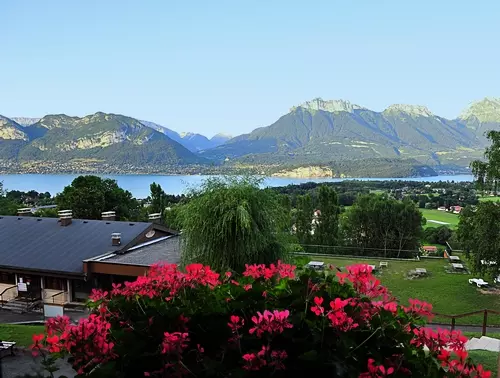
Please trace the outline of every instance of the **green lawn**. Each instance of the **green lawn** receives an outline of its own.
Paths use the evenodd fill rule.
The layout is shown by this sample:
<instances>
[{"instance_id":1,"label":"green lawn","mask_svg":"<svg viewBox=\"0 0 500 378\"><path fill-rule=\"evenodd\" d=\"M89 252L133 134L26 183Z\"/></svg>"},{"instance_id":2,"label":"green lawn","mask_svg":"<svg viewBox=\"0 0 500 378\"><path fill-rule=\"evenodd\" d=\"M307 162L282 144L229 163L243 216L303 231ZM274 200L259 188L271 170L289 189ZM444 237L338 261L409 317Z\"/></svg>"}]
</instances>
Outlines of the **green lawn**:
<instances>
[{"instance_id":1,"label":"green lawn","mask_svg":"<svg viewBox=\"0 0 500 378\"><path fill-rule=\"evenodd\" d=\"M408 298L415 298L432 303L435 312L450 315L455 315L485 309L490 309L500 311L500 294L483 294L474 286L469 284L467 280L473 276L465 274L450 274L445 272L445 268L449 263L443 259L424 259L420 261L388 261L389 266L378 274L381 280L403 304L407 304ZM315 260L324 261L340 267L357 263L366 263L378 266L381 260L373 259L356 259L330 258L317 256ZM416 268L426 268L430 277L411 280L406 279L407 272ZM476 315L456 320L456 324L482 324L483 315ZM488 325L500 325L500 316L488 314ZM436 317L435 321L450 323L450 319Z\"/></svg>"},{"instance_id":2,"label":"green lawn","mask_svg":"<svg viewBox=\"0 0 500 378\"><path fill-rule=\"evenodd\" d=\"M5 341L12 341L17 343L16 346L19 347L29 347L32 343L32 334L39 334L44 332L44 326L38 325L35 326L31 325L18 325L0 324L0 340Z\"/></svg>"},{"instance_id":3,"label":"green lawn","mask_svg":"<svg viewBox=\"0 0 500 378\"><path fill-rule=\"evenodd\" d=\"M427 221L425 228L430 227L438 227L442 225L442 224L432 222L429 220L433 220L441 222L448 223L447 226L453 229L457 227L459 220L458 215L444 211L442 211L431 209L419 209Z\"/></svg>"},{"instance_id":4,"label":"green lawn","mask_svg":"<svg viewBox=\"0 0 500 378\"><path fill-rule=\"evenodd\" d=\"M491 378L497 377L498 365L498 353L496 352L477 350L469 351L469 355L476 364L481 364L487 370L492 372Z\"/></svg>"},{"instance_id":5,"label":"green lawn","mask_svg":"<svg viewBox=\"0 0 500 378\"><path fill-rule=\"evenodd\" d=\"M500 201L500 196L486 196L484 197L479 197L478 200L482 202L492 201L497 202L495 201Z\"/></svg>"}]
</instances>

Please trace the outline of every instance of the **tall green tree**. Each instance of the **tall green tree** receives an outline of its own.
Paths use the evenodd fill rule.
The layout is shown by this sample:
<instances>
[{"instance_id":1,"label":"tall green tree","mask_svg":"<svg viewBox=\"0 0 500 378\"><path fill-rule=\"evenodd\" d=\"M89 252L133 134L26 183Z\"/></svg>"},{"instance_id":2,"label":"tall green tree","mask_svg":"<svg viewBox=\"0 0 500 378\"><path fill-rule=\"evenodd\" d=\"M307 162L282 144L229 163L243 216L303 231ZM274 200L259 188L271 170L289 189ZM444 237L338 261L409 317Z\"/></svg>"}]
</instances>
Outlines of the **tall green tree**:
<instances>
[{"instance_id":1,"label":"tall green tree","mask_svg":"<svg viewBox=\"0 0 500 378\"><path fill-rule=\"evenodd\" d=\"M347 212L344 227L346 239L350 245L360 247L377 255L389 256L389 250L395 250L397 254L391 253L391 257L399 257L403 251L408 250L413 251L418 249L420 237L423 231L422 226L425 220L415 204L408 198L401 201L384 196L372 195L365 195L358 198L351 209Z\"/></svg>"},{"instance_id":2,"label":"tall green tree","mask_svg":"<svg viewBox=\"0 0 500 378\"><path fill-rule=\"evenodd\" d=\"M317 201L317 208L319 211L317 222L314 232L314 241L316 244L333 246L338 244L339 234L339 220L340 210L338 198L336 191L328 185L321 185L318 192Z\"/></svg>"},{"instance_id":3,"label":"tall green tree","mask_svg":"<svg viewBox=\"0 0 500 378\"><path fill-rule=\"evenodd\" d=\"M312 224L314 208L310 194L301 195L297 197L297 206L295 216L295 230L298 241L302 244L312 244Z\"/></svg>"},{"instance_id":4,"label":"tall green tree","mask_svg":"<svg viewBox=\"0 0 500 378\"><path fill-rule=\"evenodd\" d=\"M242 178L213 178L205 181L199 189L192 192L186 204L181 207L180 213L183 235L183 247L182 256L184 262L198 262L206 264L220 270L229 268L238 271L243 271L245 264L260 263L270 263L286 257L286 248L285 241L288 222L286 212L282 206L276 193L269 189L260 190L259 185L262 181L249 177Z\"/></svg>"},{"instance_id":5,"label":"tall green tree","mask_svg":"<svg viewBox=\"0 0 500 378\"><path fill-rule=\"evenodd\" d=\"M472 267L475 272L482 274L489 274L495 278L500 271L500 204L491 202L479 202L475 208L468 206L461 211L459 224L457 230L457 237L472 262ZM484 155L487 161L475 161L471 163L472 171L475 177L476 186L483 190L494 191L498 191L500 179L500 131L492 131L487 132L487 137L491 141L491 145L486 149Z\"/></svg>"},{"instance_id":6,"label":"tall green tree","mask_svg":"<svg viewBox=\"0 0 500 378\"><path fill-rule=\"evenodd\" d=\"M3 186L3 182L0 181L0 215L15 215L19 206L17 203L10 199L6 196L7 192L5 191Z\"/></svg>"},{"instance_id":7,"label":"tall green tree","mask_svg":"<svg viewBox=\"0 0 500 378\"><path fill-rule=\"evenodd\" d=\"M482 190L493 190L497 192L500 180L500 131L491 130L487 134L487 138L491 141L491 145L485 149L484 155L486 159L486 161L477 160L471 163L472 171L475 177L475 181L478 187Z\"/></svg>"},{"instance_id":8,"label":"tall green tree","mask_svg":"<svg viewBox=\"0 0 500 378\"><path fill-rule=\"evenodd\" d=\"M472 269L477 273L493 277L497 277L500 273L500 207L499 203L489 202L480 202L474 210L471 206L468 206L461 211L459 218L460 220L457 229L457 236L472 264ZM489 263L494 261L494 265Z\"/></svg>"},{"instance_id":9,"label":"tall green tree","mask_svg":"<svg viewBox=\"0 0 500 378\"><path fill-rule=\"evenodd\" d=\"M133 198L131 193L119 187L116 181L111 179L104 179L94 175L76 177L71 184L65 187L63 191L55 198L59 209L72 209L74 218L91 219L101 219L102 212L109 211L115 211L118 220L136 220L139 216L139 204L137 200Z\"/></svg>"},{"instance_id":10,"label":"tall green tree","mask_svg":"<svg viewBox=\"0 0 500 378\"><path fill-rule=\"evenodd\" d=\"M163 216L165 212L165 208L167 207L168 203L168 197L160 185L153 182L150 186L150 192L151 204L150 209L152 213L159 213Z\"/></svg>"}]
</instances>

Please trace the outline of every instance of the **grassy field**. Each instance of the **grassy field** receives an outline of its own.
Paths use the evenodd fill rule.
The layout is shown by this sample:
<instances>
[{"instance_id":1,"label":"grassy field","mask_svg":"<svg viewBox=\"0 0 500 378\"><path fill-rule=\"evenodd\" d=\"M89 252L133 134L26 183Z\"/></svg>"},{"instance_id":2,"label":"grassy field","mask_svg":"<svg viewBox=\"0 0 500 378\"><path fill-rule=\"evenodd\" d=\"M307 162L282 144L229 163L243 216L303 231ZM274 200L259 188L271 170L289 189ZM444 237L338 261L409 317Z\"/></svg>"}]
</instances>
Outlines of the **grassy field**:
<instances>
[{"instance_id":1,"label":"grassy field","mask_svg":"<svg viewBox=\"0 0 500 378\"><path fill-rule=\"evenodd\" d=\"M491 202L495 202L500 201L500 196L486 196L484 197L478 197L479 201L484 202L490 201Z\"/></svg>"},{"instance_id":2,"label":"grassy field","mask_svg":"<svg viewBox=\"0 0 500 378\"><path fill-rule=\"evenodd\" d=\"M382 281L403 304L407 304L409 298L415 298L432 303L435 312L450 315L455 315L485 309L490 309L500 311L500 294L482 294L477 287L469 284L468 279L473 277L471 275L446 273L445 268L448 264L444 259L428 259L419 261L389 261L388 268L384 268L378 275ZM343 267L357 263L366 263L378 266L381 260L367 259L353 259L314 257L315 260L325 261L339 267ZM411 280L406 279L406 273L416 268L425 268L429 273L429 277ZM455 320L459 324L472 324L481 325L483 318L481 314ZM488 325L500 325L500 316L488 314ZM434 321L450 324L450 319L436 317Z\"/></svg>"},{"instance_id":3,"label":"grassy field","mask_svg":"<svg viewBox=\"0 0 500 378\"><path fill-rule=\"evenodd\" d=\"M469 355L476 364L481 364L487 370L492 372L491 378L497 377L498 367L498 353L496 352L477 350L469 351Z\"/></svg>"},{"instance_id":4,"label":"grassy field","mask_svg":"<svg viewBox=\"0 0 500 378\"><path fill-rule=\"evenodd\" d=\"M425 228L430 227L438 227L442 225L438 223L430 222L430 220L433 220L441 222L448 223L447 226L453 229L457 227L459 220L458 216L459 215L447 212L431 209L419 209L427 221Z\"/></svg>"},{"instance_id":5,"label":"grassy field","mask_svg":"<svg viewBox=\"0 0 500 378\"><path fill-rule=\"evenodd\" d=\"M32 334L39 334L44 332L44 326L18 325L0 324L0 340L7 341L13 341L17 343L16 347L29 347L32 343Z\"/></svg>"}]
</instances>

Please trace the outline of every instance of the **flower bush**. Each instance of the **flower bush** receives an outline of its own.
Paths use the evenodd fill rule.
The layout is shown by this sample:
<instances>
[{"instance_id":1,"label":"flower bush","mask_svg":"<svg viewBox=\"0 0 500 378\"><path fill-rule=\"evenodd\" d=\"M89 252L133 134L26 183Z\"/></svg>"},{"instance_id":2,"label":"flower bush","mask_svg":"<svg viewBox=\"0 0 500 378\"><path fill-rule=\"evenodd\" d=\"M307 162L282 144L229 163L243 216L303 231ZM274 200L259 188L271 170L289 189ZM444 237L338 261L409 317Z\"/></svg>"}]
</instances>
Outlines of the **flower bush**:
<instances>
[{"instance_id":1,"label":"flower bush","mask_svg":"<svg viewBox=\"0 0 500 378\"><path fill-rule=\"evenodd\" d=\"M65 318L50 319L46 325L46 334L33 336L33 353L48 353L56 357L71 356L70 360L80 376L117 377L191 377L287 377L308 375L338 377L490 377L490 373L472 363L464 347L467 339L458 332L443 330L435 331L425 327L425 323L432 315L432 305L414 299L408 306L401 305L372 273L368 265L347 266L346 272L297 272L294 266L279 262L273 265L248 265L241 277L229 272L221 275L200 264L188 265L183 272L175 265L159 265L152 267L148 275L124 285L114 285L110 292L93 291L90 305L93 314L74 325Z\"/></svg>"}]
</instances>

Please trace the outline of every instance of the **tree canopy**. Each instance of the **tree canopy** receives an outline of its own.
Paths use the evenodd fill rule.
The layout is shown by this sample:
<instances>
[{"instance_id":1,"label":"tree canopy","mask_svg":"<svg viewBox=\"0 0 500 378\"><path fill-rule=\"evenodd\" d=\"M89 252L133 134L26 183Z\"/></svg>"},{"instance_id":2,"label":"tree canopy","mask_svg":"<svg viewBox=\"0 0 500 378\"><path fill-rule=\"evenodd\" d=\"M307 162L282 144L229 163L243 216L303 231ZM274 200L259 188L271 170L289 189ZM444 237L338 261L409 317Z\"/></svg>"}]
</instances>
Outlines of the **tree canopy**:
<instances>
[{"instance_id":1,"label":"tree canopy","mask_svg":"<svg viewBox=\"0 0 500 378\"><path fill-rule=\"evenodd\" d=\"M460 221L457 230L457 236L470 259L474 271L481 274L496 277L500 272L498 264L500 260L500 204L492 202L482 202L474 209L469 206L462 210L460 214ZM489 263L494 261L494 265ZM481 263L482 259L485 263Z\"/></svg>"},{"instance_id":2,"label":"tree canopy","mask_svg":"<svg viewBox=\"0 0 500 378\"><path fill-rule=\"evenodd\" d=\"M139 204L129 191L124 190L118 186L116 180L102 178L90 175L88 176L80 176L74 179L72 183L64 188L63 192L56 197L56 203L60 209L72 209L74 217L85 219L101 219L102 212L109 211L115 211L117 219L124 220L136 220L139 216Z\"/></svg>"},{"instance_id":3,"label":"tree canopy","mask_svg":"<svg viewBox=\"0 0 500 378\"><path fill-rule=\"evenodd\" d=\"M332 246L338 244L339 232L339 218L340 210L338 197L336 191L332 188L323 184L319 189L317 201L318 217L316 226L314 232L314 243L321 245L328 245Z\"/></svg>"},{"instance_id":4,"label":"tree canopy","mask_svg":"<svg viewBox=\"0 0 500 378\"><path fill-rule=\"evenodd\" d=\"M198 190L194 190L190 195L189 201L181 207L179 215L183 233L183 261L188 262L198 262L207 264L218 270L230 268L241 272L248 263L271 263L284 258L286 251L284 239L289 225L287 211L281 204L278 195L271 190L259 188L260 180L246 177L243 178L214 178L206 180Z\"/></svg>"},{"instance_id":5,"label":"tree canopy","mask_svg":"<svg viewBox=\"0 0 500 378\"><path fill-rule=\"evenodd\" d=\"M402 252L406 250L417 250L419 246L419 239L423 230L422 226L425 221L421 213L412 201L408 199L401 201L385 196L373 195L365 195L359 197L351 209L347 212L344 227L346 241L353 246L364 248L370 248L382 250L384 257L388 255L389 250L397 250L398 252L396 257L400 257Z\"/></svg>"},{"instance_id":6,"label":"tree canopy","mask_svg":"<svg viewBox=\"0 0 500 378\"><path fill-rule=\"evenodd\" d=\"M487 138L491 141L491 145L485 149L484 155L487 161L477 160L471 163L471 168L476 180L478 187L485 190L497 190L500 178L500 131L491 130L487 134Z\"/></svg>"}]
</instances>

